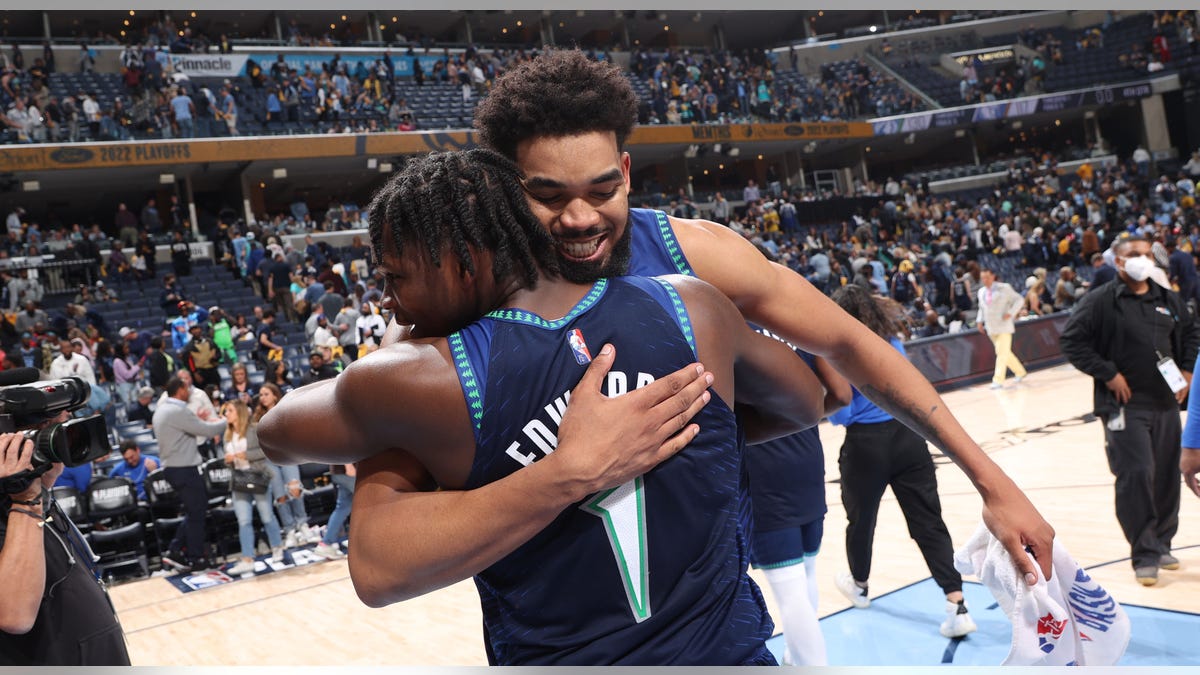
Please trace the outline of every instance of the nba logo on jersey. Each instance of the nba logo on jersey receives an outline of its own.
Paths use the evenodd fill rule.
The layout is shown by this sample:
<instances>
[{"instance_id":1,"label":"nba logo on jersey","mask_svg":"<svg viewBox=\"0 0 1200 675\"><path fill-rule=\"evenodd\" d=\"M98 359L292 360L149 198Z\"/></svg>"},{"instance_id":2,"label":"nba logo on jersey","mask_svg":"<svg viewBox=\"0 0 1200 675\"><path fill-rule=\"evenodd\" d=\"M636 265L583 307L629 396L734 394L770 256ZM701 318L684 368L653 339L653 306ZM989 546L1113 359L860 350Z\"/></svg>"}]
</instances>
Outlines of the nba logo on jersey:
<instances>
[{"instance_id":1,"label":"nba logo on jersey","mask_svg":"<svg viewBox=\"0 0 1200 675\"><path fill-rule=\"evenodd\" d=\"M592 358L580 329L576 328L571 331L567 334L567 340L574 354L576 361L581 365L586 365L591 362Z\"/></svg>"}]
</instances>

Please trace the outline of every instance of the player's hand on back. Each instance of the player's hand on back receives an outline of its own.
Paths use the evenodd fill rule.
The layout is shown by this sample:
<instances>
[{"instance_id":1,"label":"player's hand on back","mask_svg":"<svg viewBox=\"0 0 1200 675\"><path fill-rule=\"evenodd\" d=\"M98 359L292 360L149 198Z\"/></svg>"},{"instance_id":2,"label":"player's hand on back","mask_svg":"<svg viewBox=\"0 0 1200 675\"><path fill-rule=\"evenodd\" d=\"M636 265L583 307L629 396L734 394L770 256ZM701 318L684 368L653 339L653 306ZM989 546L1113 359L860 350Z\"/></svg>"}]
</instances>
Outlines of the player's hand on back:
<instances>
[{"instance_id":1,"label":"player's hand on back","mask_svg":"<svg viewBox=\"0 0 1200 675\"><path fill-rule=\"evenodd\" d=\"M646 386L611 399L601 392L601 387L615 359L615 346L605 345L589 366L584 376L572 392L567 410L559 429L557 450L546 460L553 460L578 486L576 500L600 490L620 485L648 471L686 446L699 433L699 425L688 423L710 399L709 389L713 376L698 363L691 364Z\"/></svg>"}]
</instances>

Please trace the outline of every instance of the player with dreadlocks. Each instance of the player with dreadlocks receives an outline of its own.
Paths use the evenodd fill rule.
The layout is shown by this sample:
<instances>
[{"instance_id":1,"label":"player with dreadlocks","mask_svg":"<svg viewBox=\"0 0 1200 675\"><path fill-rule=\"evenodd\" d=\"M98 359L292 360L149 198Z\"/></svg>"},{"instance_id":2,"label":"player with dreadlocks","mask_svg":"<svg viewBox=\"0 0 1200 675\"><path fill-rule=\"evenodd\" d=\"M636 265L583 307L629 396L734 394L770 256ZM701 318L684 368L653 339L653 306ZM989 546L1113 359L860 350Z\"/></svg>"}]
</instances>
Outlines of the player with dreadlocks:
<instances>
[{"instance_id":1,"label":"player with dreadlocks","mask_svg":"<svg viewBox=\"0 0 1200 675\"><path fill-rule=\"evenodd\" d=\"M732 303L703 282L687 277L617 277L580 285L556 275L552 242L530 212L513 166L487 151L416 158L381 190L371 208L371 234L386 287L384 304L401 319L445 338L418 337L382 348L349 366L336 380L306 386L286 396L259 424L260 441L271 458L312 462L353 447L360 457L351 536L350 572L359 597L370 606L386 606L474 575L483 605L487 652L499 664L730 664L775 662L765 644L773 629L762 596L747 574L746 544L737 525L742 439L762 440L812 425L820 415L823 390L809 369L783 343L751 332ZM741 425L732 412L736 389ZM642 407L653 414L631 422Z\"/></svg>"}]
</instances>

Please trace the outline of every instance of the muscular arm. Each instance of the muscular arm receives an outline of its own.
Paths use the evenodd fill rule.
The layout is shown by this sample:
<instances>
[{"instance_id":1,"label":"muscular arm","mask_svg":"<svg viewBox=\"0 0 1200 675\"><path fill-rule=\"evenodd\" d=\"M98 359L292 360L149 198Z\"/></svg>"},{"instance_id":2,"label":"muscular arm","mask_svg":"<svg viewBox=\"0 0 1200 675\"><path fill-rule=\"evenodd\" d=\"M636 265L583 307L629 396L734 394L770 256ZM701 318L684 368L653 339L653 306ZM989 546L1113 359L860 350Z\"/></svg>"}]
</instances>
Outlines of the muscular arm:
<instances>
[{"instance_id":1,"label":"muscular arm","mask_svg":"<svg viewBox=\"0 0 1200 675\"><path fill-rule=\"evenodd\" d=\"M670 218L677 238L696 274L718 288L738 306L744 316L772 330L811 353L825 358L867 397L943 451L962 469L984 499L984 518L991 530L1004 544L1027 579L1037 580L1022 549L1031 546L1046 577L1050 577L1053 531L1013 481L972 440L925 378L897 351L834 304L799 275L782 266L767 261L753 246L726 228L711 222Z\"/></svg>"},{"instance_id":2,"label":"muscular arm","mask_svg":"<svg viewBox=\"0 0 1200 675\"><path fill-rule=\"evenodd\" d=\"M686 422L706 403L709 381L696 364L627 395L609 399L599 391L616 352L610 346L600 352L572 395L572 402L559 429L559 445L553 454L496 482L470 490L462 490L474 453L474 438L454 370L441 342L414 340L382 349L354 363L337 380L320 382L287 395L259 424L260 445L272 460L290 462L312 459L337 463L401 446L359 463L351 540L351 573L358 594L368 605L379 606L409 598L473 575L527 541L569 505L598 490L617 485L643 473L682 448L699 430ZM645 390L660 399L647 407Z\"/></svg>"},{"instance_id":3,"label":"muscular arm","mask_svg":"<svg viewBox=\"0 0 1200 675\"><path fill-rule=\"evenodd\" d=\"M745 429L747 443L762 442L798 431L816 424L822 416L824 390L814 373L787 344L752 330L732 302L711 285L694 277L669 276L664 278L674 285L685 305L694 328L701 359L710 364L720 377L726 362L732 366L732 396ZM729 382L715 387L729 403Z\"/></svg>"}]
</instances>

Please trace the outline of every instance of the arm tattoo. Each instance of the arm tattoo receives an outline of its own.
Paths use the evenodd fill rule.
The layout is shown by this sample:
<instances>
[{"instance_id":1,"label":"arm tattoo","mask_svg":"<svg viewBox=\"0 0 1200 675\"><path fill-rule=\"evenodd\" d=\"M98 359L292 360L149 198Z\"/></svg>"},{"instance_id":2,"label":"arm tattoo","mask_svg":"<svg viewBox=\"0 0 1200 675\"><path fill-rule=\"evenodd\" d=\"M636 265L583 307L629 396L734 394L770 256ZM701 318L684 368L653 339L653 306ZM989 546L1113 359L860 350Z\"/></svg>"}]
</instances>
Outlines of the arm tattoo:
<instances>
[{"instance_id":1,"label":"arm tattoo","mask_svg":"<svg viewBox=\"0 0 1200 675\"><path fill-rule=\"evenodd\" d=\"M932 424L932 417L940 407L936 404L925 410L916 402L905 398L902 391L890 385L883 391L869 384L857 387L867 398L947 454L953 456L946 446L939 429Z\"/></svg>"}]
</instances>

